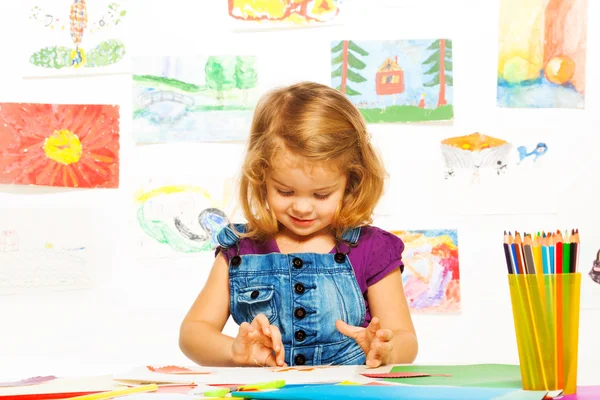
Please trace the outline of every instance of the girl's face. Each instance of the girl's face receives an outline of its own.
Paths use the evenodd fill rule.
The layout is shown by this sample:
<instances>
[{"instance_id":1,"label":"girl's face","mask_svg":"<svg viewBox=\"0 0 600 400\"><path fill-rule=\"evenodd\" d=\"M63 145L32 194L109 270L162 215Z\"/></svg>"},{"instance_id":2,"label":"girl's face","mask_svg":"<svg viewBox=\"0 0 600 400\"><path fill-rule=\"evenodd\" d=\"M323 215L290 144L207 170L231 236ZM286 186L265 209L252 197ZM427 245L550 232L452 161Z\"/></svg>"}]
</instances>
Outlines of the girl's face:
<instances>
[{"instance_id":1,"label":"girl's face","mask_svg":"<svg viewBox=\"0 0 600 400\"><path fill-rule=\"evenodd\" d=\"M267 200L269 207L274 213L278 221L293 234L305 237L320 231L331 225L338 207L342 201L346 187L347 179L345 172L329 168L324 165L304 163L300 162L288 152L283 152L276 161L275 166L267 175L266 188Z\"/></svg>"}]
</instances>

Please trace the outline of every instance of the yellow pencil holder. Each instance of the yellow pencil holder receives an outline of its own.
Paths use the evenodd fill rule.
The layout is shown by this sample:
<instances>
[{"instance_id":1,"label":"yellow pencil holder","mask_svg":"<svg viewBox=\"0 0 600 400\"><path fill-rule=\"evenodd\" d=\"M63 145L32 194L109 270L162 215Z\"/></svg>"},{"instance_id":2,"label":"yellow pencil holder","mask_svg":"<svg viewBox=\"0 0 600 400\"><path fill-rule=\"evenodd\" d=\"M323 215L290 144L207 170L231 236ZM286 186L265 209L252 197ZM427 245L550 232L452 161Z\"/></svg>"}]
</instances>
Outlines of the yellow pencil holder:
<instances>
[{"instance_id":1,"label":"yellow pencil holder","mask_svg":"<svg viewBox=\"0 0 600 400\"><path fill-rule=\"evenodd\" d=\"M523 388L527 390L562 390L566 394L576 394L577 380L581 274L576 272L566 274L509 274L508 276Z\"/></svg>"}]
</instances>

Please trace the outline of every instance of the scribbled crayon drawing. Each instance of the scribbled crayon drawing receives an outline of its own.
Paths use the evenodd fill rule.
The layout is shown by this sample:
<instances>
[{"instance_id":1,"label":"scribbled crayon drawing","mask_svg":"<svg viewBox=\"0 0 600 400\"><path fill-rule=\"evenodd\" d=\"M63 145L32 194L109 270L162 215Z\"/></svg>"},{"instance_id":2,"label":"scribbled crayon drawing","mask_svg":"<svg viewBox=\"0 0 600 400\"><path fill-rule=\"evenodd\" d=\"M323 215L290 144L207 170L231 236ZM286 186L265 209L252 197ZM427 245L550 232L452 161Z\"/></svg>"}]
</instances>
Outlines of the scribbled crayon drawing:
<instances>
[{"instance_id":1,"label":"scribbled crayon drawing","mask_svg":"<svg viewBox=\"0 0 600 400\"><path fill-rule=\"evenodd\" d=\"M109 70L107 67L122 64L126 54L126 45L122 39L124 35L123 26L127 16L126 0L102 0L98 1L74 0L55 0L48 2L37 0L27 0L25 4L32 5L29 9L30 30L30 46L35 49L29 55L27 71L31 71L31 75L52 75L61 70L81 73L85 70L101 73L120 70L114 67ZM46 46L40 47L43 42Z\"/></svg>"},{"instance_id":2,"label":"scribbled crayon drawing","mask_svg":"<svg viewBox=\"0 0 600 400\"><path fill-rule=\"evenodd\" d=\"M177 254L190 254L214 250L218 244L216 236L220 230L230 222L228 216L224 210L229 188L226 183L223 196L216 196L214 192L200 186L186 185L166 185L140 189L135 196L137 222L142 232L142 248L144 256L173 256Z\"/></svg>"},{"instance_id":3,"label":"scribbled crayon drawing","mask_svg":"<svg viewBox=\"0 0 600 400\"><path fill-rule=\"evenodd\" d=\"M453 84L452 41L448 39L433 40L361 41L342 40L333 42L331 48L332 64L331 85L345 94L352 100L368 123L418 122L433 121L451 121L453 117Z\"/></svg>"},{"instance_id":4,"label":"scribbled crayon drawing","mask_svg":"<svg viewBox=\"0 0 600 400\"><path fill-rule=\"evenodd\" d=\"M249 131L254 107L258 99L259 74L256 56L235 56L173 57L137 57L133 59L133 126L136 142L145 143L188 141L242 141Z\"/></svg>"},{"instance_id":5,"label":"scribbled crayon drawing","mask_svg":"<svg viewBox=\"0 0 600 400\"><path fill-rule=\"evenodd\" d=\"M117 188L119 183L119 107L110 105L75 105L20 103L0 103L0 184L56 186L78 188Z\"/></svg>"},{"instance_id":6,"label":"scribbled crayon drawing","mask_svg":"<svg viewBox=\"0 0 600 400\"><path fill-rule=\"evenodd\" d=\"M404 240L405 248L402 257L405 266L403 274L403 282L405 294L408 300L411 311L418 313L451 313L460 311L460 285L458 247L457 231L452 229L445 230L395 230L390 232Z\"/></svg>"},{"instance_id":7,"label":"scribbled crayon drawing","mask_svg":"<svg viewBox=\"0 0 600 400\"><path fill-rule=\"evenodd\" d=\"M0 295L33 293L89 289L93 284L93 255L89 247L91 238L86 229L93 229L93 222L88 211L74 208L64 209L43 209L11 207L0 211Z\"/></svg>"},{"instance_id":8,"label":"scribbled crayon drawing","mask_svg":"<svg viewBox=\"0 0 600 400\"><path fill-rule=\"evenodd\" d=\"M591 269L589 273L590 278L596 283L600 285L600 250L599 250L596 257L596 260L593 261L593 264Z\"/></svg>"},{"instance_id":9,"label":"scribbled crayon drawing","mask_svg":"<svg viewBox=\"0 0 600 400\"><path fill-rule=\"evenodd\" d=\"M331 21L339 15L341 0L232 0L228 0L229 12L229 16L237 20L262 26L266 24L273 26L278 24L297 25L323 24Z\"/></svg>"},{"instance_id":10,"label":"scribbled crayon drawing","mask_svg":"<svg viewBox=\"0 0 600 400\"><path fill-rule=\"evenodd\" d=\"M521 164L524 160L528 158L532 158L533 162L537 161L537 159L547 153L548 147L546 143L540 142L529 152L526 146L520 146L516 148L519 154L519 159L518 164Z\"/></svg>"},{"instance_id":11,"label":"scribbled crayon drawing","mask_svg":"<svg viewBox=\"0 0 600 400\"><path fill-rule=\"evenodd\" d=\"M507 141L482 134L477 132L472 134L464 136L454 137L442 140L441 145L441 151L445 164L444 177L447 179L455 176L458 170L462 169L472 171L473 177L473 181L478 182L481 168L490 168L495 170L498 175L505 173L509 163L509 158L512 147Z\"/></svg>"},{"instance_id":12,"label":"scribbled crayon drawing","mask_svg":"<svg viewBox=\"0 0 600 400\"><path fill-rule=\"evenodd\" d=\"M498 65L497 105L501 107L540 108L584 108L586 69L587 0L501 0Z\"/></svg>"},{"instance_id":13,"label":"scribbled crayon drawing","mask_svg":"<svg viewBox=\"0 0 600 400\"><path fill-rule=\"evenodd\" d=\"M7 230L0 232L0 252L5 253L10 252L14 252L19 250L18 240L18 236L16 230Z\"/></svg>"}]
</instances>

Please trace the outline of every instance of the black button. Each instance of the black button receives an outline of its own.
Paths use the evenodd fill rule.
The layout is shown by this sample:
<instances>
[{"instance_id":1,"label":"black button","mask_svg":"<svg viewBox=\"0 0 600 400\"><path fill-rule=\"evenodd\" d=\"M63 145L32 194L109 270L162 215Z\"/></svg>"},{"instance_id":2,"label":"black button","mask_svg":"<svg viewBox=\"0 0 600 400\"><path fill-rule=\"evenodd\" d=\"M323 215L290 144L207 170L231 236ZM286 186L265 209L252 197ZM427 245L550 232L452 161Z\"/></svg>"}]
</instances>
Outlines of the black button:
<instances>
[{"instance_id":1,"label":"black button","mask_svg":"<svg viewBox=\"0 0 600 400\"><path fill-rule=\"evenodd\" d=\"M241 260L242 261L240 256L233 256L231 260L231 265L235 267L239 266L241 264Z\"/></svg>"},{"instance_id":2,"label":"black button","mask_svg":"<svg viewBox=\"0 0 600 400\"><path fill-rule=\"evenodd\" d=\"M302 330L299 330L295 332L295 336L296 340L300 341L301 342L302 340L303 342L306 337L306 333Z\"/></svg>"},{"instance_id":3,"label":"black button","mask_svg":"<svg viewBox=\"0 0 600 400\"><path fill-rule=\"evenodd\" d=\"M305 288L303 284L301 283L297 283L294 285L294 289L297 294L303 294L305 292Z\"/></svg>"},{"instance_id":4,"label":"black button","mask_svg":"<svg viewBox=\"0 0 600 400\"><path fill-rule=\"evenodd\" d=\"M251 294L251 298L254 299L255 299L259 296L259 292L258 290L254 290Z\"/></svg>"},{"instance_id":5,"label":"black button","mask_svg":"<svg viewBox=\"0 0 600 400\"><path fill-rule=\"evenodd\" d=\"M303 319L306 315L306 312L304 308L300 307L299 307L294 310L294 316L299 319Z\"/></svg>"},{"instance_id":6,"label":"black button","mask_svg":"<svg viewBox=\"0 0 600 400\"><path fill-rule=\"evenodd\" d=\"M303 266L303 262L302 259L298 258L294 258L292 261L292 265L296 268L301 268Z\"/></svg>"},{"instance_id":7,"label":"black button","mask_svg":"<svg viewBox=\"0 0 600 400\"><path fill-rule=\"evenodd\" d=\"M295 365L304 365L306 361L305 356L301 354L299 354L295 356L294 361Z\"/></svg>"},{"instance_id":8,"label":"black button","mask_svg":"<svg viewBox=\"0 0 600 400\"><path fill-rule=\"evenodd\" d=\"M345 255L343 253L339 253L339 252L334 255L334 260L338 263L343 263L345 260Z\"/></svg>"}]
</instances>

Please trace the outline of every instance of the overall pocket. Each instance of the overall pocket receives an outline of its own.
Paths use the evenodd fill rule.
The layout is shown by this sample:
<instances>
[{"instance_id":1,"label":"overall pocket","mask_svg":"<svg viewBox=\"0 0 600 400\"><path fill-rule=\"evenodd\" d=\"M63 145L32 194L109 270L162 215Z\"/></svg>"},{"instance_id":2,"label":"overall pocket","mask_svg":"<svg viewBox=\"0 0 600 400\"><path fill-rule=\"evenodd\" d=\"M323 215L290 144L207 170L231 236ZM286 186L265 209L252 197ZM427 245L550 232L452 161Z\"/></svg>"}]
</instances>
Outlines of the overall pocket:
<instances>
[{"instance_id":1,"label":"overall pocket","mask_svg":"<svg viewBox=\"0 0 600 400\"><path fill-rule=\"evenodd\" d=\"M273 285L262 285L260 286L253 286L239 289L236 298L238 311L242 317L246 322L251 323L257 315L264 314L267 318L270 324L273 324L277 318L277 311L275 303L274 294L275 290Z\"/></svg>"}]
</instances>

